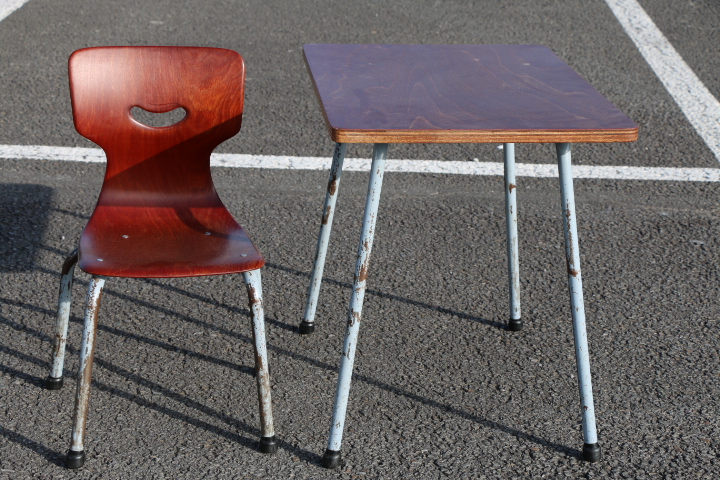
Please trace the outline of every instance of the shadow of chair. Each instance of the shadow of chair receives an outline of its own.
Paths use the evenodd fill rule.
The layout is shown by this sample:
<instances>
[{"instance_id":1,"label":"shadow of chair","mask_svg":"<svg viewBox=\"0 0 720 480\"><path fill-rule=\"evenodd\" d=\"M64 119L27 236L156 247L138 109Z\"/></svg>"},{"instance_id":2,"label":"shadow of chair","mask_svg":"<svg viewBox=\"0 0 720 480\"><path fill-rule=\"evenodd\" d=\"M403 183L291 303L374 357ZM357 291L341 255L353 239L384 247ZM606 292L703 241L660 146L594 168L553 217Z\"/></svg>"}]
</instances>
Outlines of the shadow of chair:
<instances>
[{"instance_id":1,"label":"shadow of chair","mask_svg":"<svg viewBox=\"0 0 720 480\"><path fill-rule=\"evenodd\" d=\"M52 203L53 189L45 185L14 183L1 183L0 191L0 272L28 272L37 268L36 264L40 250L39 246L44 238Z\"/></svg>"}]
</instances>

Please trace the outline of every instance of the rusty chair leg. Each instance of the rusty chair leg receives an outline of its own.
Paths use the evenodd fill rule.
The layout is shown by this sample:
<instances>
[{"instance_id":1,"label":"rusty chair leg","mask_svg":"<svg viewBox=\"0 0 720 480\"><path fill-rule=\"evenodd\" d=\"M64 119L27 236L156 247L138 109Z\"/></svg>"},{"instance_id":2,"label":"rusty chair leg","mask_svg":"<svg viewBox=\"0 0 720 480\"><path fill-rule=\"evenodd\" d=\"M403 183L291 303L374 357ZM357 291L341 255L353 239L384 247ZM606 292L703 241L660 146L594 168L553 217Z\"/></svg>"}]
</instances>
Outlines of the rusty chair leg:
<instances>
[{"instance_id":1,"label":"rusty chair leg","mask_svg":"<svg viewBox=\"0 0 720 480\"><path fill-rule=\"evenodd\" d=\"M327 251L338 192L346 148L345 144L337 143L334 152L323 209L320 230L316 249L315 260L310 282L304 318L299 327L299 332L304 335L314 332L315 326L314 320L319 294Z\"/></svg>"},{"instance_id":2,"label":"rusty chair leg","mask_svg":"<svg viewBox=\"0 0 720 480\"><path fill-rule=\"evenodd\" d=\"M78 253L76 249L68 255L64 262L61 274L61 282L58 301L58 306L55 338L52 357L52 369L50 374L45 381L45 388L49 390L55 390L60 389L63 385L63 371L69 321L72 297L72 290L74 270L78 260Z\"/></svg>"},{"instance_id":3,"label":"rusty chair leg","mask_svg":"<svg viewBox=\"0 0 720 480\"><path fill-rule=\"evenodd\" d=\"M76 469L82 467L85 460L84 441L89 404L90 391L95 347L95 341L101 297L105 281L104 277L93 276L89 284L85 310L84 324L80 354L80 365L78 375L74 414L71 446L67 454L65 466L70 469Z\"/></svg>"},{"instance_id":4,"label":"rusty chair leg","mask_svg":"<svg viewBox=\"0 0 720 480\"><path fill-rule=\"evenodd\" d=\"M277 451L277 442L274 432L271 398L271 391L268 358L266 344L261 279L260 269L242 274L248 290L249 304L252 315L256 375L258 392L261 428L260 451L264 453L273 453Z\"/></svg>"}]
</instances>

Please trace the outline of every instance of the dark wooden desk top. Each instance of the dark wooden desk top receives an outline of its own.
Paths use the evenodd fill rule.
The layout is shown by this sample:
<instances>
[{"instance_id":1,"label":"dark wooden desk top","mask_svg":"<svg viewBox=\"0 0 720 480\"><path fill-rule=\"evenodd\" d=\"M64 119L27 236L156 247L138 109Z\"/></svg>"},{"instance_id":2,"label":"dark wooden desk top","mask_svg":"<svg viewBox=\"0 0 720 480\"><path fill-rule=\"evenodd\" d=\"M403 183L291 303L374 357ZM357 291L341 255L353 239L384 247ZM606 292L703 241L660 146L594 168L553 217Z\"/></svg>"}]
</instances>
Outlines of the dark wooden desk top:
<instances>
[{"instance_id":1,"label":"dark wooden desk top","mask_svg":"<svg viewBox=\"0 0 720 480\"><path fill-rule=\"evenodd\" d=\"M332 138L335 142L360 143L500 143L629 142L637 139L638 127L547 47L536 45L387 45L309 44L304 46L305 59Z\"/></svg>"}]
</instances>

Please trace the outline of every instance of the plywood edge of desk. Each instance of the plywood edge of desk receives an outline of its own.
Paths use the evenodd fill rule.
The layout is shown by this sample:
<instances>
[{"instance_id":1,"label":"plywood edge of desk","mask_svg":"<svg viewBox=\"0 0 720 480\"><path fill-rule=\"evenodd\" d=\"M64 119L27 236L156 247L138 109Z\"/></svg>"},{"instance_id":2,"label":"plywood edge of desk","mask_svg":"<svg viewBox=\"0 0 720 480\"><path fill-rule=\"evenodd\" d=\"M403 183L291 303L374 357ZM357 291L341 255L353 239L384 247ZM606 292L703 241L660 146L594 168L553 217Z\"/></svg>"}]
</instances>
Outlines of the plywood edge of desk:
<instances>
[{"instance_id":1,"label":"plywood edge of desk","mask_svg":"<svg viewBox=\"0 0 720 480\"><path fill-rule=\"evenodd\" d=\"M335 128L328 126L329 133L333 141L340 143L603 143L632 142L638 139L638 127L622 129L582 130L508 130L497 131L491 130L416 130L412 131L402 130L356 130Z\"/></svg>"}]
</instances>

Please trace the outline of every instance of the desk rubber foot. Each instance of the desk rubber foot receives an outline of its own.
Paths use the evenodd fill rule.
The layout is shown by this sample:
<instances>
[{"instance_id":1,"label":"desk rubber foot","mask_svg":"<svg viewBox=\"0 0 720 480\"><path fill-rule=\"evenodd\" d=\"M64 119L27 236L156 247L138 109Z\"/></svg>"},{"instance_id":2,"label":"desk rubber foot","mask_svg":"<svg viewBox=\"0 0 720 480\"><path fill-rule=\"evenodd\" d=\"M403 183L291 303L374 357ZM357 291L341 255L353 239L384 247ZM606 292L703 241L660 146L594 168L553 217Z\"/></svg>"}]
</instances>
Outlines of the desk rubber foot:
<instances>
[{"instance_id":1,"label":"desk rubber foot","mask_svg":"<svg viewBox=\"0 0 720 480\"><path fill-rule=\"evenodd\" d=\"M323 456L322 463L325 468L330 469L335 469L341 465L341 451L335 451L327 449Z\"/></svg>"},{"instance_id":2,"label":"desk rubber foot","mask_svg":"<svg viewBox=\"0 0 720 480\"><path fill-rule=\"evenodd\" d=\"M270 437L261 437L260 444L260 452L262 453L271 454L276 452L278 448L278 443L275 436Z\"/></svg>"},{"instance_id":3,"label":"desk rubber foot","mask_svg":"<svg viewBox=\"0 0 720 480\"><path fill-rule=\"evenodd\" d=\"M600 461L602 458L602 454L601 449L598 443L590 444L585 443L583 446L583 452L582 450L584 460L592 463Z\"/></svg>"},{"instance_id":4,"label":"desk rubber foot","mask_svg":"<svg viewBox=\"0 0 720 480\"><path fill-rule=\"evenodd\" d=\"M45 381L44 385L46 390L58 390L62 388L63 384L63 377L54 378L56 377L54 377L48 376Z\"/></svg>"},{"instance_id":5,"label":"desk rubber foot","mask_svg":"<svg viewBox=\"0 0 720 480\"><path fill-rule=\"evenodd\" d=\"M315 330L315 326L314 322L308 322L304 320L303 320L299 326L299 333L302 335L307 335L312 334Z\"/></svg>"},{"instance_id":6,"label":"desk rubber foot","mask_svg":"<svg viewBox=\"0 0 720 480\"><path fill-rule=\"evenodd\" d=\"M85 459L85 454L84 450L78 451L69 450L67 454L65 463L65 467L69 469L78 469L84 465Z\"/></svg>"},{"instance_id":7,"label":"desk rubber foot","mask_svg":"<svg viewBox=\"0 0 720 480\"><path fill-rule=\"evenodd\" d=\"M522 331L523 329L524 323L522 319L513 319L511 318L508 323L508 325L507 329L510 331L515 331L513 332Z\"/></svg>"}]
</instances>

